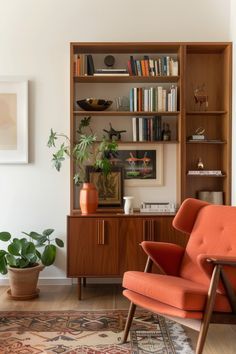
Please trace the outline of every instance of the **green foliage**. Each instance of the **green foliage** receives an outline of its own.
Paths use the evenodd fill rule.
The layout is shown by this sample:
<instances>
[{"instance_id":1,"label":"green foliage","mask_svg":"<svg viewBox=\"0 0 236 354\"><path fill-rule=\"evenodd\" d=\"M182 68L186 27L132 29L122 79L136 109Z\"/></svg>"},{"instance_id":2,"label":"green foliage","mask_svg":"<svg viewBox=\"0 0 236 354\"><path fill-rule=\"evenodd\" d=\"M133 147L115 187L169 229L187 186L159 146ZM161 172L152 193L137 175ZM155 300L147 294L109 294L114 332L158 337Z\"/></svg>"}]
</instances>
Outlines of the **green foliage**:
<instances>
[{"instance_id":1,"label":"green foliage","mask_svg":"<svg viewBox=\"0 0 236 354\"><path fill-rule=\"evenodd\" d=\"M41 262L43 265L48 266L52 265L54 263L56 256L57 247L64 247L64 243L60 238L51 239L51 236L55 229L45 229L42 233L38 233L34 231L29 232L31 233L21 232L28 237L26 238L13 238L9 232L0 232L0 241L10 242L6 250L0 250L0 273L5 274L7 273L7 266L18 268L24 268L33 267L36 263ZM56 245L52 244L54 241Z\"/></svg>"},{"instance_id":2,"label":"green foliage","mask_svg":"<svg viewBox=\"0 0 236 354\"><path fill-rule=\"evenodd\" d=\"M74 176L74 184L79 185L86 181L85 162L102 171L107 176L111 170L111 163L109 159L109 152L113 152L117 151L117 143L103 138L102 142L98 144L96 135L93 132L90 126L91 121L91 117L89 116L83 118L80 122L77 132L77 140L75 143L71 143L69 138L64 134L60 134L55 132L51 129L47 146L56 148L56 140L60 138L64 141L53 155L52 161L55 168L60 171L62 164L66 157L70 157L74 160L76 172ZM86 132L87 129L90 132Z\"/></svg>"}]
</instances>

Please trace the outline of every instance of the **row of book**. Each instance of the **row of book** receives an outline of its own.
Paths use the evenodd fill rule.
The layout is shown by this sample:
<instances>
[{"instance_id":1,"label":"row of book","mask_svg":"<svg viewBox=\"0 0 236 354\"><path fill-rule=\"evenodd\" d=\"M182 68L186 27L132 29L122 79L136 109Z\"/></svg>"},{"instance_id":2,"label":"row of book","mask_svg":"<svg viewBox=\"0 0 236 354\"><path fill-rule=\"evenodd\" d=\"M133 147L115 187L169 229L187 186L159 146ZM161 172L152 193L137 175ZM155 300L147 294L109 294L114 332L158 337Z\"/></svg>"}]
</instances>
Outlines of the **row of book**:
<instances>
[{"instance_id":1,"label":"row of book","mask_svg":"<svg viewBox=\"0 0 236 354\"><path fill-rule=\"evenodd\" d=\"M173 58L169 56L163 56L156 59L152 59L147 55L145 55L143 59L134 59L134 57L130 55L130 59L128 62L128 71L130 75L135 76L178 76L178 60Z\"/></svg>"},{"instance_id":2,"label":"row of book","mask_svg":"<svg viewBox=\"0 0 236 354\"><path fill-rule=\"evenodd\" d=\"M154 59L150 59L147 55L142 59L135 59L131 55L127 64L127 68L105 68L95 69L93 58L92 54L74 54L73 67L73 76L81 76L85 75L94 76L155 76L178 76L178 60L173 58L169 56L165 56Z\"/></svg>"},{"instance_id":3,"label":"row of book","mask_svg":"<svg viewBox=\"0 0 236 354\"><path fill-rule=\"evenodd\" d=\"M153 117L133 117L132 120L132 127L133 141L157 141L170 140L171 138L171 133L170 129L169 124L163 123L162 125L162 117L160 116L155 116Z\"/></svg>"},{"instance_id":4,"label":"row of book","mask_svg":"<svg viewBox=\"0 0 236 354\"><path fill-rule=\"evenodd\" d=\"M177 96L178 90L176 85L170 85L172 86L168 89L161 86L155 87L143 88L145 87L135 87L130 89L130 111L133 112L142 112L140 111L149 112L173 112L177 111Z\"/></svg>"}]
</instances>

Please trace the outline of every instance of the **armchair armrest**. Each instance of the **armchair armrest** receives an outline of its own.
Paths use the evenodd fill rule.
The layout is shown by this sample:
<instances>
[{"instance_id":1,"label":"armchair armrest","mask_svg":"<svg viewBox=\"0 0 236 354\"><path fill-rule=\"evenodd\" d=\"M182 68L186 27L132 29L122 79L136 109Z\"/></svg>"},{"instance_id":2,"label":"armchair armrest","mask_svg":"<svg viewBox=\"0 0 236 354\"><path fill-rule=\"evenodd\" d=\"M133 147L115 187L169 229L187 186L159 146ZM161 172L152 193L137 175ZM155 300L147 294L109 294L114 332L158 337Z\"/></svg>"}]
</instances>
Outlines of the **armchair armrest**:
<instances>
[{"instance_id":1,"label":"armchair armrest","mask_svg":"<svg viewBox=\"0 0 236 354\"><path fill-rule=\"evenodd\" d=\"M148 241L144 241L140 244L144 251L156 265L160 269L161 273L170 275L174 275L174 276L179 274L179 270L185 250L184 248L178 245L170 243Z\"/></svg>"},{"instance_id":2,"label":"armchair armrest","mask_svg":"<svg viewBox=\"0 0 236 354\"><path fill-rule=\"evenodd\" d=\"M213 270L215 266L224 266L224 269L222 269L222 273L225 274L224 277L227 277L229 281L235 289L236 287L236 283L235 270L232 269L232 267L236 267L236 257L234 256L230 256L222 255L224 256L215 255L211 255L202 254L198 255L197 260L198 264L203 271L207 276L210 280L211 279ZM224 294L225 290L221 282L220 281L218 288L218 292Z\"/></svg>"},{"instance_id":3,"label":"armchair armrest","mask_svg":"<svg viewBox=\"0 0 236 354\"><path fill-rule=\"evenodd\" d=\"M236 267L236 257L224 257L226 256L222 257L218 257L218 256L216 257L209 257L205 260L209 263L211 263L215 265L226 265Z\"/></svg>"}]
</instances>

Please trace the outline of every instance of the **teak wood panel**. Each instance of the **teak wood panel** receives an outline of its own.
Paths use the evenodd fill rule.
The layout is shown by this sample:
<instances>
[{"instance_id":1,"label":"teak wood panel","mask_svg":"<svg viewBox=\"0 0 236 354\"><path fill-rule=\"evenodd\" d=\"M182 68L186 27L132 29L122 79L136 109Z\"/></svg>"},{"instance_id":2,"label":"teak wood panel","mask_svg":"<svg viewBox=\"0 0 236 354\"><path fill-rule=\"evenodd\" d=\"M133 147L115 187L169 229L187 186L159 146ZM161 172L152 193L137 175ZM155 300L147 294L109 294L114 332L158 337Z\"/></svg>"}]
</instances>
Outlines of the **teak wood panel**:
<instances>
[{"instance_id":1,"label":"teak wood panel","mask_svg":"<svg viewBox=\"0 0 236 354\"><path fill-rule=\"evenodd\" d=\"M93 277L122 276L125 271L130 270L143 270L146 262L146 256L140 247L140 243L145 240L176 243L182 246L186 245L188 238L183 234L174 230L172 226L173 216L125 216L113 214L110 216L103 217L97 216L88 217L78 216L68 217L68 241L67 264L67 273L68 277Z\"/></svg>"},{"instance_id":2,"label":"teak wood panel","mask_svg":"<svg viewBox=\"0 0 236 354\"><path fill-rule=\"evenodd\" d=\"M102 219L98 218L97 219L87 218L70 218L68 228L68 265L67 272L69 277L88 276L119 275L118 258L118 220L111 218Z\"/></svg>"}]
</instances>

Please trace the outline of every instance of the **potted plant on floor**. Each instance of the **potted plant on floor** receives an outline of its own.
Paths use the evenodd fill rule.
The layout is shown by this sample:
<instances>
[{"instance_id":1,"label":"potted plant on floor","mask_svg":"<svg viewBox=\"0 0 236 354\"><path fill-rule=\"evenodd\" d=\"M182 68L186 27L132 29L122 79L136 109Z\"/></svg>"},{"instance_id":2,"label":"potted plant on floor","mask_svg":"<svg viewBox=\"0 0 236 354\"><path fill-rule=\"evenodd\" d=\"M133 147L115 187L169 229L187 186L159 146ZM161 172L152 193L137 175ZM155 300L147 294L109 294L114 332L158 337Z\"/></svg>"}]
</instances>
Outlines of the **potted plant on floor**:
<instances>
[{"instance_id":1,"label":"potted plant on floor","mask_svg":"<svg viewBox=\"0 0 236 354\"><path fill-rule=\"evenodd\" d=\"M31 233L21 232L28 237L16 238L12 238L12 235L8 231L0 232L0 241L9 242L7 250L0 250L0 273L9 275L10 289L7 291L10 297L17 300L22 300L31 299L37 297L39 293L39 289L37 289L37 285L39 273L45 266L49 266L53 264L56 257L57 247L64 247L64 243L60 238L50 239L55 229L47 229L40 233L33 231L29 232Z\"/></svg>"},{"instance_id":2,"label":"potted plant on floor","mask_svg":"<svg viewBox=\"0 0 236 354\"><path fill-rule=\"evenodd\" d=\"M94 185L88 182L86 174L86 165L91 165L96 169L102 171L106 177L111 172L112 164L109 158L109 153L114 154L117 150L117 142L108 140L104 136L100 144L97 140L96 134L92 130L90 126L91 118L90 116L88 117L84 117L80 122L77 132L77 138L75 143L71 142L67 135L58 133L51 130L47 145L51 148L52 147L57 148L56 143L57 138L61 141L58 149L53 155L52 161L55 168L60 171L62 164L66 157L71 157L75 164L75 170L74 181L76 185L84 184L80 192L80 206L82 214L87 214L96 212L98 201L98 194Z\"/></svg>"}]
</instances>

